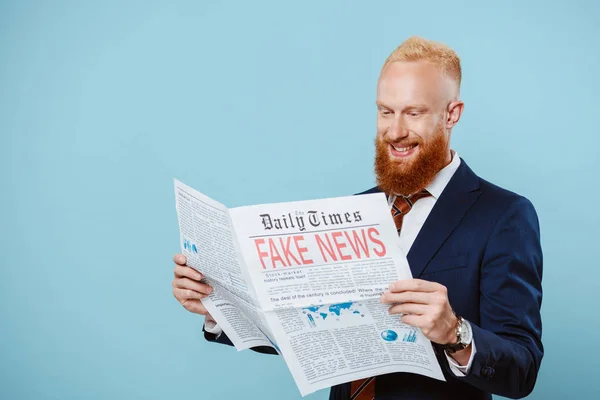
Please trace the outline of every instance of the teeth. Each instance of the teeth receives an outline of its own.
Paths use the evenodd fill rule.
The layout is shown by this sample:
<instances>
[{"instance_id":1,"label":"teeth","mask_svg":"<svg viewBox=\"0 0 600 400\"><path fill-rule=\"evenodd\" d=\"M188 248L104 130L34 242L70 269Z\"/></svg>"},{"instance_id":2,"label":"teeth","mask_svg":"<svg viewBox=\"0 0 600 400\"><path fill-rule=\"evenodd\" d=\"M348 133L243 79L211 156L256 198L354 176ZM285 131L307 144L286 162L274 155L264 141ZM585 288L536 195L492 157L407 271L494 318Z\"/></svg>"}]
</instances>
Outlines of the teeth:
<instances>
[{"instance_id":1,"label":"teeth","mask_svg":"<svg viewBox=\"0 0 600 400\"><path fill-rule=\"evenodd\" d=\"M407 147L404 147L400 148L392 145L392 146L396 151L401 152L405 152L410 150L415 147L417 146L415 145Z\"/></svg>"}]
</instances>

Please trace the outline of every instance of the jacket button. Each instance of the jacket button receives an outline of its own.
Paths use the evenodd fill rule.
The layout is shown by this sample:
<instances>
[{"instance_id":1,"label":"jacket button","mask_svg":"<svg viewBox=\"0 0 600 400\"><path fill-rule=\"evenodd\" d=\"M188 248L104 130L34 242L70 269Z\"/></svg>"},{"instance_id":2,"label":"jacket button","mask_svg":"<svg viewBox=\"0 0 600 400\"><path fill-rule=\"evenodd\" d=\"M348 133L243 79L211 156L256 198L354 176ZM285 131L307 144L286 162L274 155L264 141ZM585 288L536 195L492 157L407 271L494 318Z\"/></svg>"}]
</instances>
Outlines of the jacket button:
<instances>
[{"instance_id":1,"label":"jacket button","mask_svg":"<svg viewBox=\"0 0 600 400\"><path fill-rule=\"evenodd\" d=\"M495 369L491 367L487 366L486 366L482 368L481 372L482 376L486 377L486 378L490 379L494 376L495 372Z\"/></svg>"}]
</instances>

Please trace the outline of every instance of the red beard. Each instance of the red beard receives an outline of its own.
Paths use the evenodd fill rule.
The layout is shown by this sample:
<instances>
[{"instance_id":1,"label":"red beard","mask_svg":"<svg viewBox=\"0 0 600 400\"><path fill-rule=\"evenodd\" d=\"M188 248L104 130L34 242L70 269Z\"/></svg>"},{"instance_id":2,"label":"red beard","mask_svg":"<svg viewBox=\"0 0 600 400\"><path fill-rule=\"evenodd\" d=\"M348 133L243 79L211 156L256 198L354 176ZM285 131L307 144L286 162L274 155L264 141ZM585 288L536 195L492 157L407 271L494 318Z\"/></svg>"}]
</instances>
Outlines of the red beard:
<instances>
[{"instance_id":1,"label":"red beard","mask_svg":"<svg viewBox=\"0 0 600 400\"><path fill-rule=\"evenodd\" d=\"M390 144L383 139L376 138L376 144L375 171L379 188L388 194L396 194L408 196L423 190L433 179L437 173L447 165L447 161L449 141L447 139L442 125L440 124L433 139L428 143L421 141L417 142L419 147L419 152L416 159L409 161L394 161L390 159L389 148ZM402 144L402 146L407 146L407 144Z\"/></svg>"}]
</instances>

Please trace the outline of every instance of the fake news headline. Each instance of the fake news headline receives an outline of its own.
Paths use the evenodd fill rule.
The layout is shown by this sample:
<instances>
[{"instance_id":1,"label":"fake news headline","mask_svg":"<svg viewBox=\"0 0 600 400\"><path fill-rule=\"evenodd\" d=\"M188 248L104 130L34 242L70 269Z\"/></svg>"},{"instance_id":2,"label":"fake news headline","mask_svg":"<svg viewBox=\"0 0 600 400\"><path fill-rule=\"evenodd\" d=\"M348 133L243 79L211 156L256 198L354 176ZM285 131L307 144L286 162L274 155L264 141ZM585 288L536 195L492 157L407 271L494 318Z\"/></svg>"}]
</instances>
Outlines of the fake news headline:
<instances>
[{"instance_id":1,"label":"fake news headline","mask_svg":"<svg viewBox=\"0 0 600 400\"><path fill-rule=\"evenodd\" d=\"M355 226L363 221L359 211L342 213L327 214L323 212L309 211L305 213L296 212L294 216L290 213L274 219L270 214L260 214L261 223L267 234L260 236L252 236L258 257L264 270L283 267L293 267L345 261L349 261L384 257L387 252L385 245L379 238L378 224ZM268 234L272 232L287 229L295 229L299 231L277 234ZM306 227L316 228L313 232L307 232Z\"/></svg>"}]
</instances>

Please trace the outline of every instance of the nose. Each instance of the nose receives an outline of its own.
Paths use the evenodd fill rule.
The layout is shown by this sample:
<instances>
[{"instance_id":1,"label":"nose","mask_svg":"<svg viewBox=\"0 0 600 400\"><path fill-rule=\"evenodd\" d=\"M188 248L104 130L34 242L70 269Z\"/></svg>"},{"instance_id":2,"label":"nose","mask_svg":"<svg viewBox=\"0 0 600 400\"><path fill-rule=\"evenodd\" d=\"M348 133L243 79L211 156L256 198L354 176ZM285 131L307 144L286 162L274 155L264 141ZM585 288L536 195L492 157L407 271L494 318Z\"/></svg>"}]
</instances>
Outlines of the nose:
<instances>
[{"instance_id":1,"label":"nose","mask_svg":"<svg viewBox=\"0 0 600 400\"><path fill-rule=\"evenodd\" d=\"M399 117L395 118L393 122L389 127L387 134L389 140L395 142L399 141L409 136L409 131L404 125Z\"/></svg>"}]
</instances>

